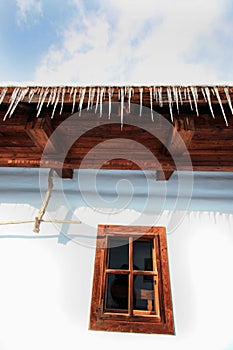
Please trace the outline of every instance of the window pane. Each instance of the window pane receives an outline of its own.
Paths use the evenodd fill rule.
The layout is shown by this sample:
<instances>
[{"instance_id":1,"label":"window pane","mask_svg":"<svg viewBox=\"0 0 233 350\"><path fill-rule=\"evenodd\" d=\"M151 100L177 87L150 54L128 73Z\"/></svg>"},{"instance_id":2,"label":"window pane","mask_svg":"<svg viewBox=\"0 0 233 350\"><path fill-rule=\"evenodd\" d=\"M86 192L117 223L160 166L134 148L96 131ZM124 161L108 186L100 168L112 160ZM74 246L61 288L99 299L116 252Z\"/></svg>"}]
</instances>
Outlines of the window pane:
<instances>
[{"instance_id":1,"label":"window pane","mask_svg":"<svg viewBox=\"0 0 233 350\"><path fill-rule=\"evenodd\" d=\"M154 280L153 276L139 275L135 275L134 278L134 310L140 310L155 311L154 294Z\"/></svg>"},{"instance_id":2,"label":"window pane","mask_svg":"<svg viewBox=\"0 0 233 350\"><path fill-rule=\"evenodd\" d=\"M128 269L129 253L129 239L127 238L122 238L110 237L108 241L108 248L109 246L108 253L108 261L107 268L112 269Z\"/></svg>"},{"instance_id":3,"label":"window pane","mask_svg":"<svg viewBox=\"0 0 233 350\"><path fill-rule=\"evenodd\" d=\"M107 274L106 285L106 300L105 304L106 309L112 309L119 310L117 309L123 310L127 310L128 308L128 278L129 280L128 274Z\"/></svg>"},{"instance_id":4,"label":"window pane","mask_svg":"<svg viewBox=\"0 0 233 350\"><path fill-rule=\"evenodd\" d=\"M153 246L153 242L152 238L147 240L135 240L133 243L133 262L135 266L137 266L138 271L139 270L144 270L149 271L153 270L152 250Z\"/></svg>"}]
</instances>

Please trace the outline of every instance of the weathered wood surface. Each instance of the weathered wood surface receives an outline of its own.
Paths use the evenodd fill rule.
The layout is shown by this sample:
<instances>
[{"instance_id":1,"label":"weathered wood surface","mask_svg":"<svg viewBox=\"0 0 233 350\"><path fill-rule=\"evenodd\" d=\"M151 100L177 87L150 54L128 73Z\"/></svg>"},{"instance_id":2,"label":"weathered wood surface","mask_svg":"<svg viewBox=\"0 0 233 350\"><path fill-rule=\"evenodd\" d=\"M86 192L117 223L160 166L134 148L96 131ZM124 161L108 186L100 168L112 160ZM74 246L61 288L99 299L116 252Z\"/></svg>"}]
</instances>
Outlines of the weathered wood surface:
<instances>
[{"instance_id":1,"label":"weathered wood surface","mask_svg":"<svg viewBox=\"0 0 233 350\"><path fill-rule=\"evenodd\" d=\"M173 311L167 251L165 227L128 226L108 225L99 225L95 261L92 295L89 328L93 330L150 333L175 334L173 315ZM128 310L120 310L113 312L105 307L106 276L106 272L112 272L106 269L107 265L107 254L106 243L108 234L113 235L120 235L129 236L129 270L121 270L121 273L129 274L129 287ZM134 239L142 236L153 239L156 250L153 256L154 260L153 269L150 273L156 275L156 291L140 290L140 298L144 299L148 299L148 310L134 310L133 305L133 276L137 273L133 268L133 258L132 243ZM155 299L156 310L152 310L152 299ZM149 271L140 271L137 272L142 275L149 274ZM112 273L119 273L119 270L113 270Z\"/></svg>"},{"instance_id":2,"label":"weathered wood surface","mask_svg":"<svg viewBox=\"0 0 233 350\"><path fill-rule=\"evenodd\" d=\"M131 114L125 114L123 127L121 127L121 119L117 109L114 113L114 103L112 109L111 121L103 106L102 117L92 111L83 110L81 116L78 114L67 123L61 124L70 117L73 103L67 90L64 97L62 113L60 100L52 120L53 106L42 106L39 118L36 118L38 104L38 95L34 95L30 104L26 101L21 101L10 118L3 119L9 106L10 96L10 89L7 93L0 106L0 167L54 167L61 177L72 178L73 169L81 168L128 169L140 169L157 171L156 179L161 180L168 180L175 170L184 170L233 172L233 117L223 91L220 89L222 103L229 123L226 127L217 98L212 97L212 101L215 118L211 115L208 104L203 98L198 101L199 116L196 116L194 107L192 111L187 100L178 113L173 105L174 128L151 121L150 109L140 117L138 112L140 99L139 90L135 92ZM162 107L155 103L153 107L155 111L161 114L171 125L169 109L165 94ZM146 87L142 104L148 107L150 101L148 92ZM189 155L192 163L192 170L188 161ZM73 112L78 112L78 102ZM155 133L159 134L160 138L156 137ZM87 102L84 98L84 107ZM184 141L180 145L180 139ZM232 87L229 92L233 93Z\"/></svg>"}]
</instances>

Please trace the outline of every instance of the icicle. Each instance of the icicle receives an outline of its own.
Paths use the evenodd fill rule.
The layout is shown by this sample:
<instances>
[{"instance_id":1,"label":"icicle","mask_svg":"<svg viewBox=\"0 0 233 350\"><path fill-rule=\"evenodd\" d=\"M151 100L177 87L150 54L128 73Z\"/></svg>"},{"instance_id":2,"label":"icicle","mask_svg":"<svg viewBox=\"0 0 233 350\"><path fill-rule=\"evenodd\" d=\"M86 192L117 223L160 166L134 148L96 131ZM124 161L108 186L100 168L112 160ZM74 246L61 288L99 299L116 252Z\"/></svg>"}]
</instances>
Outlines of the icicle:
<instances>
[{"instance_id":1,"label":"icicle","mask_svg":"<svg viewBox=\"0 0 233 350\"><path fill-rule=\"evenodd\" d=\"M173 119L172 106L172 102L173 104L172 100L171 89L170 87L167 87L167 93L169 105L171 119L173 123Z\"/></svg>"},{"instance_id":2,"label":"icicle","mask_svg":"<svg viewBox=\"0 0 233 350\"><path fill-rule=\"evenodd\" d=\"M52 105L54 104L56 97L57 88L53 88L53 86L50 91L50 95L48 100L47 107L51 104Z\"/></svg>"},{"instance_id":3,"label":"icicle","mask_svg":"<svg viewBox=\"0 0 233 350\"><path fill-rule=\"evenodd\" d=\"M100 117L102 117L102 107L103 97L105 92L105 88L103 87L101 87L100 94Z\"/></svg>"},{"instance_id":4,"label":"icicle","mask_svg":"<svg viewBox=\"0 0 233 350\"><path fill-rule=\"evenodd\" d=\"M18 92L19 92L20 88L15 88L11 96L10 100L10 104L6 113L3 119L4 122L10 112L12 108L13 104L14 105Z\"/></svg>"},{"instance_id":5,"label":"icicle","mask_svg":"<svg viewBox=\"0 0 233 350\"><path fill-rule=\"evenodd\" d=\"M6 113L3 120L5 121L5 120L10 112L12 108L12 107L14 104L17 96L20 89L21 88L15 88L11 96L10 100L10 104Z\"/></svg>"},{"instance_id":6,"label":"icicle","mask_svg":"<svg viewBox=\"0 0 233 350\"><path fill-rule=\"evenodd\" d=\"M53 94L51 102L52 105L55 103L57 95L57 88L53 88L53 90L52 88ZM60 88L59 89L60 91Z\"/></svg>"},{"instance_id":7,"label":"icicle","mask_svg":"<svg viewBox=\"0 0 233 350\"><path fill-rule=\"evenodd\" d=\"M33 99L34 95L37 91L39 89L35 88L37 89L32 88L31 90L30 88L29 94L29 98L28 102L31 103L32 99Z\"/></svg>"},{"instance_id":8,"label":"icicle","mask_svg":"<svg viewBox=\"0 0 233 350\"><path fill-rule=\"evenodd\" d=\"M51 88L50 93L49 99L48 100L47 107L48 107L52 100L53 94L53 88Z\"/></svg>"},{"instance_id":9,"label":"icicle","mask_svg":"<svg viewBox=\"0 0 233 350\"><path fill-rule=\"evenodd\" d=\"M81 89L80 94L79 109L79 116L81 116L82 107L85 96L86 88L81 88L80 91Z\"/></svg>"},{"instance_id":10,"label":"icicle","mask_svg":"<svg viewBox=\"0 0 233 350\"><path fill-rule=\"evenodd\" d=\"M88 102L87 106L87 110L88 112L90 108L91 98L91 91L92 91L91 87L89 87L88 96Z\"/></svg>"},{"instance_id":11,"label":"icicle","mask_svg":"<svg viewBox=\"0 0 233 350\"><path fill-rule=\"evenodd\" d=\"M187 89L188 99L189 101L191 110L193 110L192 101L190 94L190 91L188 87Z\"/></svg>"},{"instance_id":12,"label":"icicle","mask_svg":"<svg viewBox=\"0 0 233 350\"><path fill-rule=\"evenodd\" d=\"M224 90L225 94L227 98L228 103L232 113L233 115L233 109L230 96L229 91L227 87L225 87Z\"/></svg>"},{"instance_id":13,"label":"icicle","mask_svg":"<svg viewBox=\"0 0 233 350\"><path fill-rule=\"evenodd\" d=\"M178 89L178 93L181 105L183 105L182 94L180 86Z\"/></svg>"},{"instance_id":14,"label":"icicle","mask_svg":"<svg viewBox=\"0 0 233 350\"><path fill-rule=\"evenodd\" d=\"M25 99L26 96L30 90L30 88L28 87L27 87L23 88L23 90L21 92L21 101ZM28 102L28 99L27 100Z\"/></svg>"},{"instance_id":15,"label":"icicle","mask_svg":"<svg viewBox=\"0 0 233 350\"><path fill-rule=\"evenodd\" d=\"M40 103L36 117L39 117L40 113L46 97L49 91L49 90L47 87L44 92L43 96Z\"/></svg>"},{"instance_id":16,"label":"icicle","mask_svg":"<svg viewBox=\"0 0 233 350\"><path fill-rule=\"evenodd\" d=\"M207 98L205 92L205 91L202 87L201 89L205 102L207 102Z\"/></svg>"},{"instance_id":17,"label":"icicle","mask_svg":"<svg viewBox=\"0 0 233 350\"><path fill-rule=\"evenodd\" d=\"M207 98L210 109L212 114L213 118L215 118L212 107L211 102L210 94L208 86L207 88L206 86L205 91Z\"/></svg>"},{"instance_id":18,"label":"icicle","mask_svg":"<svg viewBox=\"0 0 233 350\"><path fill-rule=\"evenodd\" d=\"M132 90L133 90L132 87L129 87L128 90L128 108L129 114L131 111L131 104Z\"/></svg>"},{"instance_id":19,"label":"icicle","mask_svg":"<svg viewBox=\"0 0 233 350\"><path fill-rule=\"evenodd\" d=\"M142 87L139 88L140 98L140 117L142 113L142 103L143 89Z\"/></svg>"},{"instance_id":20,"label":"icicle","mask_svg":"<svg viewBox=\"0 0 233 350\"><path fill-rule=\"evenodd\" d=\"M178 115L179 113L179 101L177 87L173 86L173 92L174 98L176 102L176 104Z\"/></svg>"},{"instance_id":21,"label":"icicle","mask_svg":"<svg viewBox=\"0 0 233 350\"><path fill-rule=\"evenodd\" d=\"M120 102L121 98L121 89L118 89L118 99Z\"/></svg>"},{"instance_id":22,"label":"icicle","mask_svg":"<svg viewBox=\"0 0 233 350\"><path fill-rule=\"evenodd\" d=\"M59 101L61 90L61 88L58 88L58 91L56 88L56 92L54 94L56 98L54 101L54 106L51 118L51 120L54 116L54 112L55 114L56 107Z\"/></svg>"},{"instance_id":23,"label":"icicle","mask_svg":"<svg viewBox=\"0 0 233 350\"><path fill-rule=\"evenodd\" d=\"M15 89L12 95L11 99L11 103L5 116L3 120L5 120L8 114L9 114L9 117L11 117L19 102L22 101L28 92L29 91L29 87L25 88L21 88Z\"/></svg>"},{"instance_id":24,"label":"icicle","mask_svg":"<svg viewBox=\"0 0 233 350\"><path fill-rule=\"evenodd\" d=\"M108 88L109 103L109 111L108 116L110 120L111 110L111 102L112 92L113 92L111 87Z\"/></svg>"},{"instance_id":25,"label":"icicle","mask_svg":"<svg viewBox=\"0 0 233 350\"><path fill-rule=\"evenodd\" d=\"M191 90L195 106L197 116L199 116L198 107L197 103L198 99L197 88L192 86L191 85Z\"/></svg>"},{"instance_id":26,"label":"icicle","mask_svg":"<svg viewBox=\"0 0 233 350\"><path fill-rule=\"evenodd\" d=\"M62 113L64 103L65 93L66 93L66 89L67 88L63 87L62 92L62 101L61 103L60 116Z\"/></svg>"},{"instance_id":27,"label":"icicle","mask_svg":"<svg viewBox=\"0 0 233 350\"><path fill-rule=\"evenodd\" d=\"M152 87L149 87L150 95L150 103L151 113L151 117L152 121L154 121L153 114L153 98Z\"/></svg>"},{"instance_id":28,"label":"icicle","mask_svg":"<svg viewBox=\"0 0 233 350\"><path fill-rule=\"evenodd\" d=\"M40 91L39 97L37 105L37 109L36 107L37 111L39 107L41 103L41 102L44 92L44 88L41 88Z\"/></svg>"},{"instance_id":29,"label":"icicle","mask_svg":"<svg viewBox=\"0 0 233 350\"><path fill-rule=\"evenodd\" d=\"M98 86L97 91L97 96L96 101L95 114L97 112L99 101L100 93L100 89Z\"/></svg>"},{"instance_id":30,"label":"icicle","mask_svg":"<svg viewBox=\"0 0 233 350\"><path fill-rule=\"evenodd\" d=\"M163 107L162 91L162 87L160 87L158 91L159 101L159 106L162 107Z\"/></svg>"},{"instance_id":31,"label":"icicle","mask_svg":"<svg viewBox=\"0 0 233 350\"><path fill-rule=\"evenodd\" d=\"M76 100L77 88L75 88L73 92L73 100L72 113L71 114L75 113L74 112L74 111Z\"/></svg>"},{"instance_id":32,"label":"icicle","mask_svg":"<svg viewBox=\"0 0 233 350\"><path fill-rule=\"evenodd\" d=\"M157 102L158 102L158 98L157 89L154 85L153 87L153 97L156 101Z\"/></svg>"},{"instance_id":33,"label":"icicle","mask_svg":"<svg viewBox=\"0 0 233 350\"><path fill-rule=\"evenodd\" d=\"M186 102L187 98L187 88L185 87L183 91L184 91L184 99Z\"/></svg>"},{"instance_id":34,"label":"icicle","mask_svg":"<svg viewBox=\"0 0 233 350\"><path fill-rule=\"evenodd\" d=\"M0 98L0 105L4 99L5 96L7 92L7 87L5 88L1 91Z\"/></svg>"},{"instance_id":35,"label":"icicle","mask_svg":"<svg viewBox=\"0 0 233 350\"><path fill-rule=\"evenodd\" d=\"M121 131L123 128L123 118L124 104L124 90L122 87L120 91L121 91Z\"/></svg>"},{"instance_id":36,"label":"icicle","mask_svg":"<svg viewBox=\"0 0 233 350\"><path fill-rule=\"evenodd\" d=\"M95 90L97 89L93 88L91 94L91 108L90 106L91 110L93 107L95 95Z\"/></svg>"},{"instance_id":37,"label":"icicle","mask_svg":"<svg viewBox=\"0 0 233 350\"><path fill-rule=\"evenodd\" d=\"M216 87L214 87L214 91L216 95L222 111L225 122L228 127L228 123L225 113L222 103L219 93L218 88Z\"/></svg>"}]
</instances>

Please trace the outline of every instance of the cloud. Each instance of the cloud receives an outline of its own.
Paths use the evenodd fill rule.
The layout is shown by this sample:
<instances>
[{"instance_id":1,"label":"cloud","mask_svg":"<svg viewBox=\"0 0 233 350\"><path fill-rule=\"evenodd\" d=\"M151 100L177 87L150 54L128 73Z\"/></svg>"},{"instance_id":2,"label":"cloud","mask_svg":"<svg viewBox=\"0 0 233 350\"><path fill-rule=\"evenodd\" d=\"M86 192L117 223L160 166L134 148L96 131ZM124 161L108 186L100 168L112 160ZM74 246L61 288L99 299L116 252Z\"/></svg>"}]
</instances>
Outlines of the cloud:
<instances>
[{"instance_id":1,"label":"cloud","mask_svg":"<svg viewBox=\"0 0 233 350\"><path fill-rule=\"evenodd\" d=\"M42 5L41 0L16 0L16 4L18 8L17 17L17 21L19 25L26 24L36 21L37 17L42 15Z\"/></svg>"},{"instance_id":2,"label":"cloud","mask_svg":"<svg viewBox=\"0 0 233 350\"><path fill-rule=\"evenodd\" d=\"M224 7L225 0L220 3L218 0L194 0L146 0L138 2L131 0L117 0L93 1L93 10L90 4L87 9L85 2L80 0L72 0L77 9L73 17L65 27L60 36L60 42L52 45L42 58L41 62L35 73L35 80L41 83L52 84L56 83L99 84L160 84L217 83L224 79L221 68L213 63L219 62L219 56L224 54L221 45L217 44L218 50L213 50L216 43L215 35L224 21L226 6ZM202 48L205 48L206 57L202 56ZM208 63L207 56L212 64Z\"/></svg>"}]
</instances>

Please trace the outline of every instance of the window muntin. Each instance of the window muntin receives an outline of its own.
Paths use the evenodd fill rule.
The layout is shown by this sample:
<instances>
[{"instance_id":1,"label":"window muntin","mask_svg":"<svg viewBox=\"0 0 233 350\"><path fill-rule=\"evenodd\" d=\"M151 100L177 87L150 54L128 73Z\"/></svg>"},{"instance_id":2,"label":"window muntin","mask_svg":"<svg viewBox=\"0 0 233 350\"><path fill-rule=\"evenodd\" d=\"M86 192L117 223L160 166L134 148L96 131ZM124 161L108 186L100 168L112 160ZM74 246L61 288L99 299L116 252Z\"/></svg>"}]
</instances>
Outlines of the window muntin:
<instances>
[{"instance_id":1,"label":"window muntin","mask_svg":"<svg viewBox=\"0 0 233 350\"><path fill-rule=\"evenodd\" d=\"M105 288L104 303L106 312L124 313L128 315L137 315L139 309L141 315L155 315L159 316L158 274L156 260L156 238L147 237L139 238L132 235L124 239L120 236L109 236L107 240L107 260L105 272Z\"/></svg>"},{"instance_id":2,"label":"window muntin","mask_svg":"<svg viewBox=\"0 0 233 350\"><path fill-rule=\"evenodd\" d=\"M171 294L170 285L165 228L161 227L130 226L98 225L98 231L92 297L90 320L90 329L100 330L151 333L174 334L174 327Z\"/></svg>"}]
</instances>

